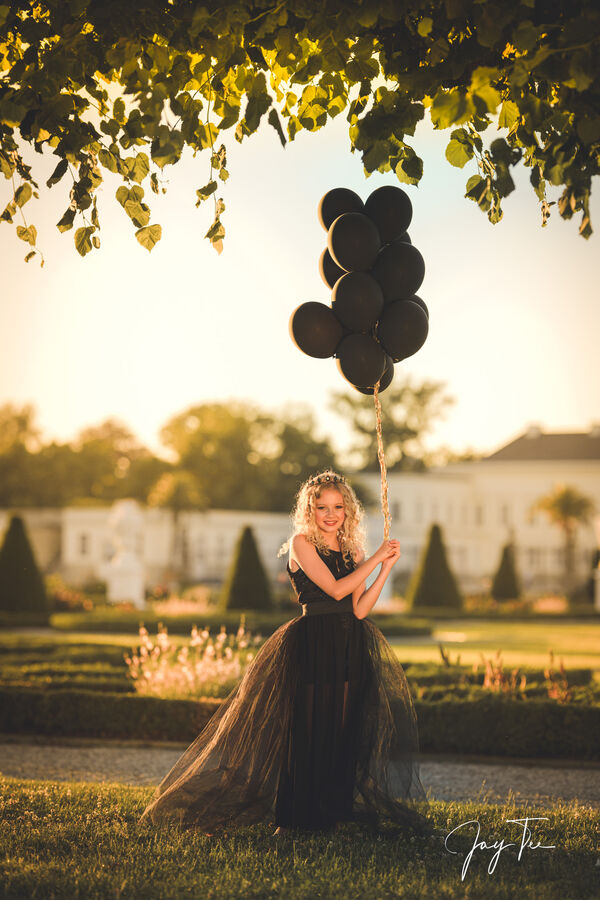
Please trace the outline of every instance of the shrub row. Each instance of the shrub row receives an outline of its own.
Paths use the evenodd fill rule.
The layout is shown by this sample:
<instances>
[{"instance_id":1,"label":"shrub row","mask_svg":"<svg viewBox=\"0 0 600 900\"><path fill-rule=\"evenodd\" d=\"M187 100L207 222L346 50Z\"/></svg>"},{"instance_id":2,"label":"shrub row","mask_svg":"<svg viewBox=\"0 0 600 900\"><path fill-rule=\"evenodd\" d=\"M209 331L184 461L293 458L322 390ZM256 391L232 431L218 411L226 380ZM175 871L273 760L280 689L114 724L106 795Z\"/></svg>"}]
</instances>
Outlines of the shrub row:
<instances>
[{"instance_id":1,"label":"shrub row","mask_svg":"<svg viewBox=\"0 0 600 900\"><path fill-rule=\"evenodd\" d=\"M193 626L207 627L213 632L218 632L221 625L225 625L228 631L235 631L240 623L240 611L236 610L202 612L195 616L160 616L152 612L138 611L123 612L114 610L85 613L56 613L51 616L51 627L59 631L72 631L137 634L141 623L152 633L157 631L158 622L166 626L170 634L189 635ZM387 636L427 636L432 633L433 625L429 620L391 614L375 614L369 617ZM246 628L253 632L259 632L265 636L272 634L276 629L301 613L293 609L273 612L244 611Z\"/></svg>"},{"instance_id":2,"label":"shrub row","mask_svg":"<svg viewBox=\"0 0 600 900\"><path fill-rule=\"evenodd\" d=\"M600 759L600 707L571 705L539 700L519 701L491 695L475 700L452 699L432 702L415 701L419 726L420 744L422 752L492 755L531 758ZM100 694L88 691L35 691L0 688L0 731L4 733L24 733L63 736L191 742L206 724L221 702L216 699L172 700L123 694Z\"/></svg>"},{"instance_id":3,"label":"shrub row","mask_svg":"<svg viewBox=\"0 0 600 900\"><path fill-rule=\"evenodd\" d=\"M486 673L480 664L477 671L473 672L472 666L464 665L455 665L449 666L426 663L414 663L408 662L402 664L409 681L414 681L421 685L453 685L463 683L475 685L482 685ZM588 668L568 668L566 672L569 685L575 685L582 686L590 684L592 680L592 670ZM544 669L526 666L505 666L505 672L510 673L513 668L518 668L520 674L526 675L527 683L539 683L545 681Z\"/></svg>"}]
</instances>

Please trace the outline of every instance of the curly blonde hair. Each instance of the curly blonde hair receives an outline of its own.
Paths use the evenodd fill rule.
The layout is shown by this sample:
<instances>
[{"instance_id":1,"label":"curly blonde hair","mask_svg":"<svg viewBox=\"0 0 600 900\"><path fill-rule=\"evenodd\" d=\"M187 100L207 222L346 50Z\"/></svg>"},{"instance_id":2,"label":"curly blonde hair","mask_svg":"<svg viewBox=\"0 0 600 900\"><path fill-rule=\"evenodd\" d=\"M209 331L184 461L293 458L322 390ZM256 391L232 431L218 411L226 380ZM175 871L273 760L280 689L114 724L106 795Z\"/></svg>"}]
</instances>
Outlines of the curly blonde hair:
<instances>
[{"instance_id":1,"label":"curly blonde hair","mask_svg":"<svg viewBox=\"0 0 600 900\"><path fill-rule=\"evenodd\" d=\"M293 532L289 540L282 545L278 553L279 557L288 551L293 537L298 534L304 534L310 543L326 554L330 552L316 523L314 514L315 500L319 498L324 490L332 488L338 491L343 499L345 514L344 522L337 535L343 557L348 562L354 561L356 556L364 550L365 536L362 523L363 509L352 487L339 475L329 468L304 481L297 494L294 508L291 515Z\"/></svg>"}]
</instances>

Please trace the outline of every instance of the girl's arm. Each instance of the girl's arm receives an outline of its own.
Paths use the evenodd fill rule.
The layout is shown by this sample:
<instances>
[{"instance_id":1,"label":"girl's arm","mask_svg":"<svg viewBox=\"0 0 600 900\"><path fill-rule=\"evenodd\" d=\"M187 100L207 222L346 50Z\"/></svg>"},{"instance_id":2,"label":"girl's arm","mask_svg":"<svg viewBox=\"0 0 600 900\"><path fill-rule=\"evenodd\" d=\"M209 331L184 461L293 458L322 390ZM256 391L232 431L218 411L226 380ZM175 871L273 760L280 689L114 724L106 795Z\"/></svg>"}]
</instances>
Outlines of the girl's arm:
<instances>
[{"instance_id":1,"label":"girl's arm","mask_svg":"<svg viewBox=\"0 0 600 900\"><path fill-rule=\"evenodd\" d=\"M335 600L339 600L356 590L383 560L399 552L399 542L394 540L384 541L375 553L350 574L339 579L335 578L325 563L320 559L315 548L303 534L296 534L291 541L290 558L295 560L309 578L327 594Z\"/></svg>"},{"instance_id":2,"label":"girl's arm","mask_svg":"<svg viewBox=\"0 0 600 900\"><path fill-rule=\"evenodd\" d=\"M362 619L367 616L379 598L382 589L393 566L397 561L401 555L399 549L394 555L385 559L382 565L379 573L375 580L368 590L364 590L364 582L353 594L352 600L354 613L357 618Z\"/></svg>"}]
</instances>

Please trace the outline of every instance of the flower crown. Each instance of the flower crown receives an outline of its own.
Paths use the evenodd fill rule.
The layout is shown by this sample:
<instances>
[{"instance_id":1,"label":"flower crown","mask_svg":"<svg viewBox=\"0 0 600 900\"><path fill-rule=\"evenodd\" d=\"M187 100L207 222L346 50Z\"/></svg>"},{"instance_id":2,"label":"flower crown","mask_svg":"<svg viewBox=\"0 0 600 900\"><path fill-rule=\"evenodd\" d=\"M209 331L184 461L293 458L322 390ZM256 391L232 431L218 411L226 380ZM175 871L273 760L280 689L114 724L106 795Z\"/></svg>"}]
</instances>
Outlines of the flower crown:
<instances>
[{"instance_id":1,"label":"flower crown","mask_svg":"<svg viewBox=\"0 0 600 900\"><path fill-rule=\"evenodd\" d=\"M336 475L324 474L323 475L313 476L307 483L310 488L318 484L325 484L346 483L345 477L335 474Z\"/></svg>"}]
</instances>

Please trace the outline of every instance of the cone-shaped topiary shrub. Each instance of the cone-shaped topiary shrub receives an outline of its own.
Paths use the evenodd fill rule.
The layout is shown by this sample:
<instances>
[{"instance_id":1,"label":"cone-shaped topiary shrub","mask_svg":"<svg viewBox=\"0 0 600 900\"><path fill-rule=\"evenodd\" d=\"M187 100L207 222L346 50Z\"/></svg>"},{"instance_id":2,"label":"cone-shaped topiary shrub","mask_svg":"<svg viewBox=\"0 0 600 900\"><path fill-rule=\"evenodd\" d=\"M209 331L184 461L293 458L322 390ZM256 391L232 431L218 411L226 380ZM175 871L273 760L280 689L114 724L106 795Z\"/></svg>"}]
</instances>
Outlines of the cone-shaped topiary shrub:
<instances>
[{"instance_id":1,"label":"cone-shaped topiary shrub","mask_svg":"<svg viewBox=\"0 0 600 900\"><path fill-rule=\"evenodd\" d=\"M253 532L251 527L245 526L242 530L235 549L229 571L222 588L220 599L220 608L227 609L265 610L274 608L270 584L259 555Z\"/></svg>"},{"instance_id":2,"label":"cone-shaped topiary shrub","mask_svg":"<svg viewBox=\"0 0 600 900\"><path fill-rule=\"evenodd\" d=\"M13 515L0 550L0 611L25 615L32 614L38 621L42 615L48 621L50 609L43 579L36 562L23 520L20 516Z\"/></svg>"},{"instance_id":3,"label":"cone-shaped topiary shrub","mask_svg":"<svg viewBox=\"0 0 600 900\"><path fill-rule=\"evenodd\" d=\"M503 548L500 562L497 570L494 576L490 592L492 597L496 600L501 600L518 599L521 594L521 588L519 579L516 570L514 555L514 551L512 543L507 543Z\"/></svg>"},{"instance_id":4,"label":"cone-shaped topiary shrub","mask_svg":"<svg viewBox=\"0 0 600 900\"><path fill-rule=\"evenodd\" d=\"M440 526L434 523L431 527L428 541L422 553L421 558L408 586L405 597L411 609L420 609L426 607L444 607L458 610L462 608L463 598L454 576L448 564Z\"/></svg>"}]
</instances>

